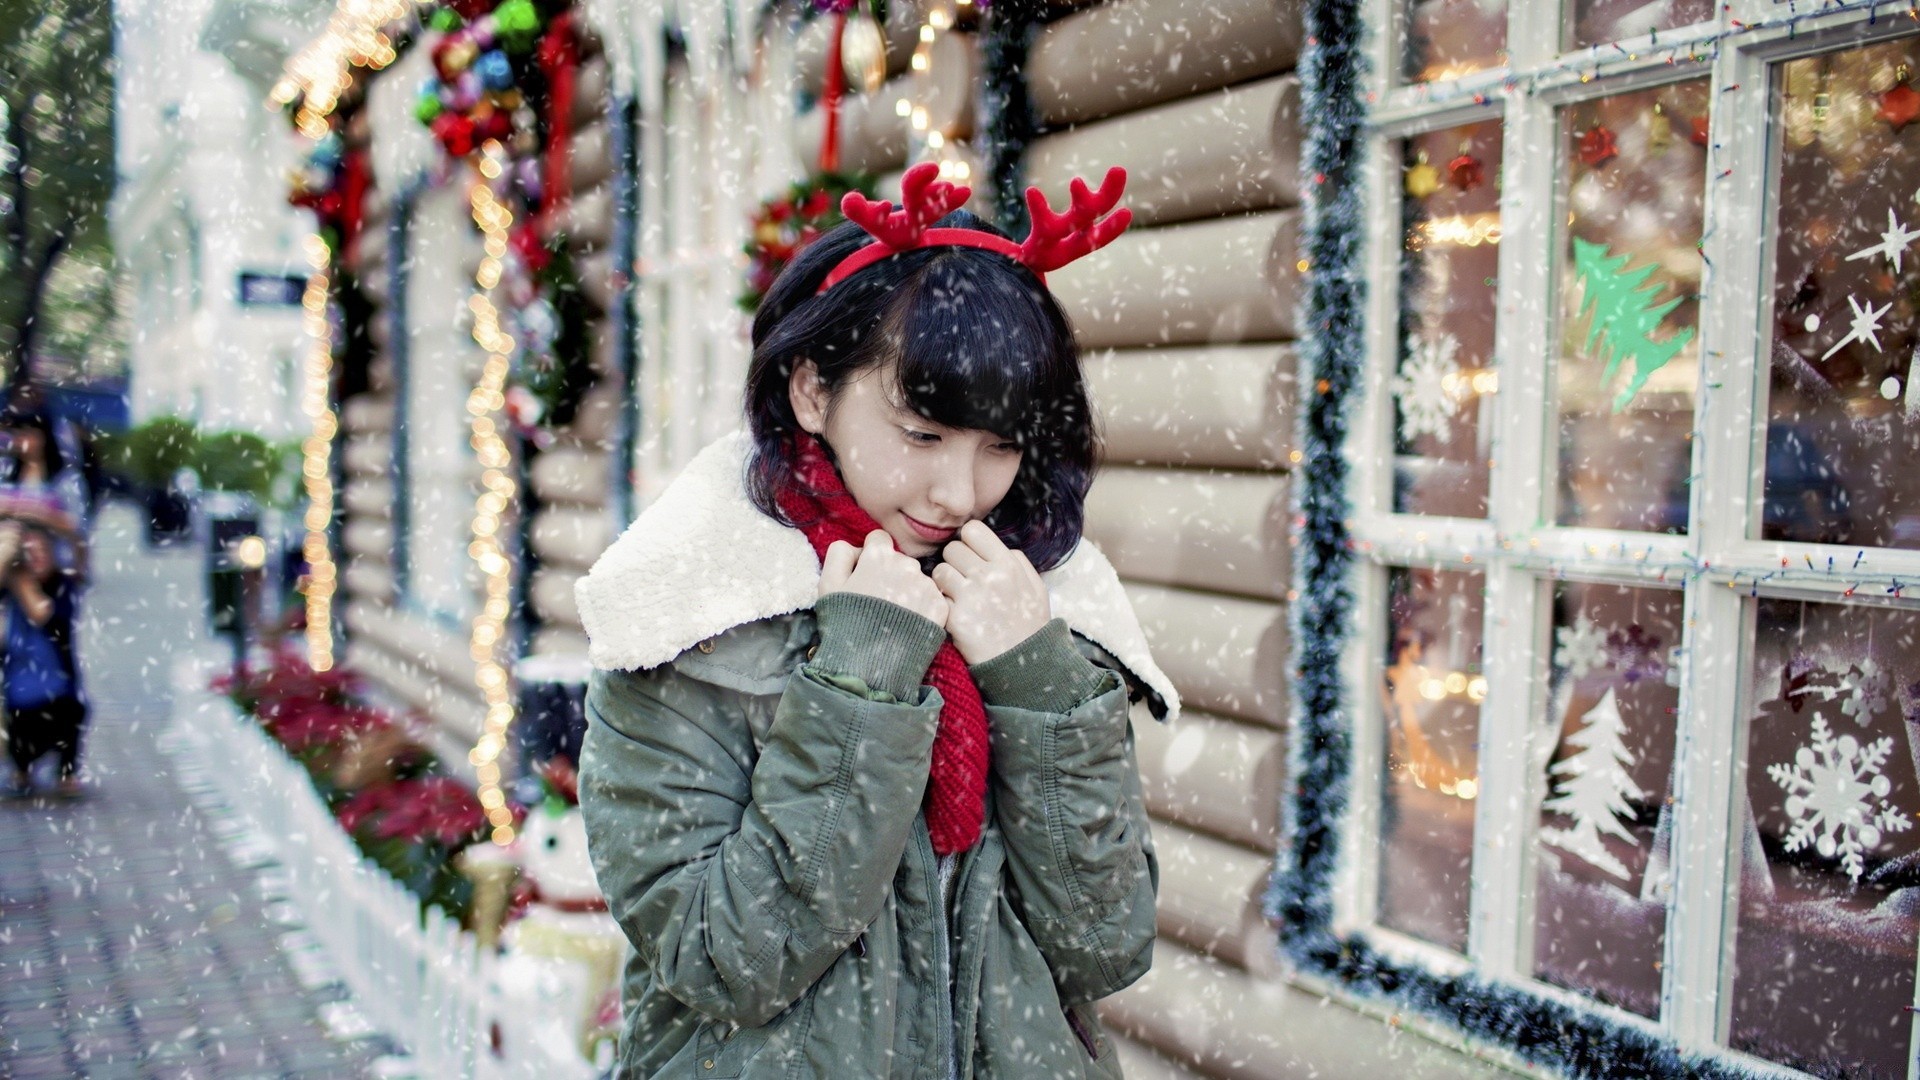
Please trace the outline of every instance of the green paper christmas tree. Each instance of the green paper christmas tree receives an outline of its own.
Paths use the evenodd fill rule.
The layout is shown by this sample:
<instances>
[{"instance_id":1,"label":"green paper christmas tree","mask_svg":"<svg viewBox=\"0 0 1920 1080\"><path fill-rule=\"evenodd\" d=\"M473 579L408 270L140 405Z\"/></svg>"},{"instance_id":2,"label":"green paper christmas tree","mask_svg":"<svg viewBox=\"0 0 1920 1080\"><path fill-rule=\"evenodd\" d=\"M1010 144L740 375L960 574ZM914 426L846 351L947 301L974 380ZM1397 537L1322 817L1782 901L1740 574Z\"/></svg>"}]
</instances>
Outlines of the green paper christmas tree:
<instances>
[{"instance_id":1,"label":"green paper christmas tree","mask_svg":"<svg viewBox=\"0 0 1920 1080\"><path fill-rule=\"evenodd\" d=\"M1579 316L1592 315L1582 352L1593 354L1597 342L1601 348L1597 355L1606 361L1600 385L1611 385L1623 362L1630 360L1633 366L1627 384L1614 399L1612 409L1616 414L1626 407L1654 373L1671 361L1695 334L1692 328L1681 330L1662 343L1650 338L1666 315L1681 302L1678 297L1661 304L1651 303L1662 287L1644 285L1654 269L1652 263L1630 271L1626 269L1630 255L1611 256L1605 245L1574 238L1574 267L1584 290Z\"/></svg>"}]
</instances>

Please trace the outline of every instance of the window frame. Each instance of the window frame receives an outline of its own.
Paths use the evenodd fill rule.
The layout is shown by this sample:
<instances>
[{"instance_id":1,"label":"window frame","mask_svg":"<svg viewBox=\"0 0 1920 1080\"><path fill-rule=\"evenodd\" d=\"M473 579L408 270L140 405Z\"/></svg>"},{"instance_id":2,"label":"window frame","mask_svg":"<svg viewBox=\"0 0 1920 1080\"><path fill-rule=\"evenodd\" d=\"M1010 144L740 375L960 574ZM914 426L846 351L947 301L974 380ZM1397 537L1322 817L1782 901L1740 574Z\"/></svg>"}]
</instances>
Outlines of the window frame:
<instances>
[{"instance_id":1,"label":"window frame","mask_svg":"<svg viewBox=\"0 0 1920 1080\"><path fill-rule=\"evenodd\" d=\"M1362 164L1356 175L1364 217L1364 367L1355 420L1343 451L1351 470L1354 624L1340 663L1351 718L1350 799L1340 825L1341 853L1332 881L1333 930L1436 975L1473 975L1765 1075L1805 1075L1728 1047L1737 869L1732 834L1745 781L1755 601L1763 596L1920 609L1920 552L1760 540L1756 515L1764 470L1775 180L1773 68L1786 60L1920 34L1920 23L1864 2L1823 4L1816 13L1765 0L1716 5L1716 21L1608 46L1558 52L1563 4L1508 3L1508 64L1438 85L1403 82L1396 29L1408 0L1363 0L1362 21L1370 32ZM1501 810L1540 802L1526 755L1481 755L1467 952L1463 956L1375 925L1382 730L1370 705L1385 644L1386 576L1395 565L1472 571L1484 574L1483 672L1493 690L1481 706L1481 746L1522 745L1546 697L1552 585L1560 579L1683 590L1682 673L1671 796L1675 810L1660 1010L1651 1020L1534 978L1529 957L1538 815ZM1551 364L1557 351L1564 140L1557 132L1559 110L1576 102L1704 76L1713 93L1703 209L1698 371L1690 452L1689 532L1678 536L1554 525L1558 470ZM1392 513L1393 401L1386 388L1399 366L1401 139L1489 118L1503 122L1503 161L1494 361L1500 388L1490 411L1492 462L1485 520ZM1725 124L1723 116L1766 117L1761 125ZM1920 1047L1920 1015L1915 1018L1907 1059ZM1915 589L1912 597L1887 597L1901 581Z\"/></svg>"}]
</instances>

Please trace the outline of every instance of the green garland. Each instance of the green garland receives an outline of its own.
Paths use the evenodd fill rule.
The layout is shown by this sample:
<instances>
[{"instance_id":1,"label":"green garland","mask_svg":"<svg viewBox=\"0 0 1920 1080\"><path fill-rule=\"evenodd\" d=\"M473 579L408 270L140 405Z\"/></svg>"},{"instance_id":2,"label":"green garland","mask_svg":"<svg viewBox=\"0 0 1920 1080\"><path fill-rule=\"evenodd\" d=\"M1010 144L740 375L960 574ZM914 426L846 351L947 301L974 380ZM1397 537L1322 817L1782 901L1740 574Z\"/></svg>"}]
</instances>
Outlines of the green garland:
<instances>
[{"instance_id":1,"label":"green garland","mask_svg":"<svg viewBox=\"0 0 1920 1080\"><path fill-rule=\"evenodd\" d=\"M1354 544L1345 523L1350 513L1345 445L1363 386L1366 283L1361 274L1365 220L1359 180L1367 119L1362 99L1366 72L1360 0L1308 0L1304 17L1306 46L1301 60L1302 116L1316 118L1305 131L1303 255L1309 263L1300 357L1305 395L1298 436L1303 459L1293 473L1297 503L1296 600L1289 609L1295 652L1289 766L1292 788L1283 806L1287 840L1279 856L1265 908L1279 929L1282 948L1299 968L1336 981L1358 994L1442 1018L1468 1037L1506 1046L1528 1061L1575 1077L1694 1077L1703 1080L1754 1080L1755 1072L1724 1061L1692 1055L1667 1041L1533 993L1470 975L1443 975L1388 959L1359 936L1340 936L1332 927L1332 883L1338 861L1340 826L1349 808L1354 720L1341 683L1341 658L1352 643Z\"/></svg>"}]
</instances>

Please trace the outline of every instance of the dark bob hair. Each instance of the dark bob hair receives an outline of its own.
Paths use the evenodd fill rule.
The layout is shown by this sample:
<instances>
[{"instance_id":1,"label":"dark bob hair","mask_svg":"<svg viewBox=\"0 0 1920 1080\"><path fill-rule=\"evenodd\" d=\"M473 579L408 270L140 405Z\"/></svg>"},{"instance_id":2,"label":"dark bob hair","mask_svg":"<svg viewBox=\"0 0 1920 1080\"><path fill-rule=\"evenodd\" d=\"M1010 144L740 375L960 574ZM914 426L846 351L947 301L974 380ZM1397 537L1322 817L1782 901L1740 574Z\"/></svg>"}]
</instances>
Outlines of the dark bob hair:
<instances>
[{"instance_id":1,"label":"dark bob hair","mask_svg":"<svg viewBox=\"0 0 1920 1080\"><path fill-rule=\"evenodd\" d=\"M853 377L878 364L890 364L893 400L948 428L985 430L1018 443L1023 455L1013 487L985 522L1042 571L1062 564L1079 542L1098 444L1071 325L1056 300L1032 271L1001 254L965 247L929 247L897 254L859 271L816 297L819 286L835 264L873 239L850 221L832 229L804 250L781 274L764 298L752 328L754 351L746 383L745 412L755 444L747 477L748 492L761 511L786 524L775 497L791 476L796 420L789 397L790 373L801 360L813 360L831 400ZM937 224L1004 234L967 211L953 211Z\"/></svg>"}]
</instances>

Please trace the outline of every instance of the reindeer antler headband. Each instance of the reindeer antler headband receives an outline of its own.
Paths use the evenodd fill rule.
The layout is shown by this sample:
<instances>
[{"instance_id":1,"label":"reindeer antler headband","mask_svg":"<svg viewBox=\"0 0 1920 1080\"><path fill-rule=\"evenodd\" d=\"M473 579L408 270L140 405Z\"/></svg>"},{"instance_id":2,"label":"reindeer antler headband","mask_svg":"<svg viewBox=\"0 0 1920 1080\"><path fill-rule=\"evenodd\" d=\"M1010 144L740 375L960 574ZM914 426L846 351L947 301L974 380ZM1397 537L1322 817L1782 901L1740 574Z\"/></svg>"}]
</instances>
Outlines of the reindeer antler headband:
<instances>
[{"instance_id":1,"label":"reindeer antler headband","mask_svg":"<svg viewBox=\"0 0 1920 1080\"><path fill-rule=\"evenodd\" d=\"M1028 267L1045 282L1045 274L1106 245L1130 226L1131 210L1116 207L1125 189L1126 171L1118 166L1110 168L1097 191L1090 191L1084 181L1076 177L1070 183L1071 203L1066 212L1055 212L1036 186L1025 191L1032 226L1025 241L1018 244L991 233L969 228L929 228L935 222L966 202L972 189L937 179L938 164L926 161L907 170L902 182L902 209L894 210L891 201L872 202L857 192L847 192L841 203L843 214L875 237L875 241L851 253L829 272L818 291L823 292L860 270L895 253L931 246L967 246L998 252Z\"/></svg>"}]
</instances>

